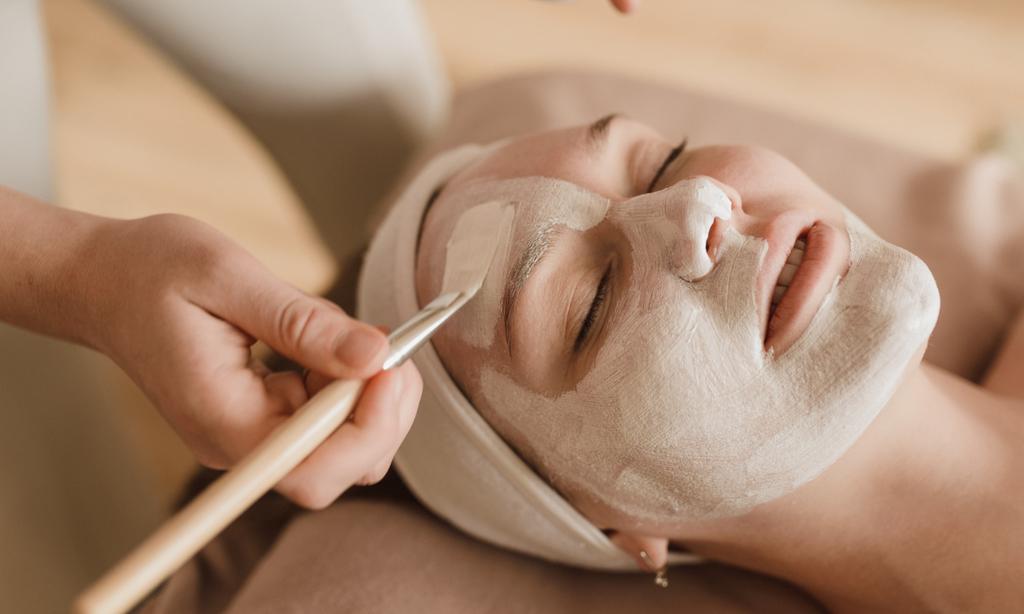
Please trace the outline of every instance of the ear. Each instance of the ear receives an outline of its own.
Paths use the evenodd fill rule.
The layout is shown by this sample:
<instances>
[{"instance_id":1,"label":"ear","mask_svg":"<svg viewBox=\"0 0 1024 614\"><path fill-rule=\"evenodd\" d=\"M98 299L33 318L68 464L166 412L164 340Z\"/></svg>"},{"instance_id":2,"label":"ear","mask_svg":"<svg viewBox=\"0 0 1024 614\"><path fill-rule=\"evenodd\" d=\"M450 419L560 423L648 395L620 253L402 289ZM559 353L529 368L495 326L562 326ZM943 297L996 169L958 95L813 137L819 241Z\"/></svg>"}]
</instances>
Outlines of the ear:
<instances>
[{"instance_id":1,"label":"ear","mask_svg":"<svg viewBox=\"0 0 1024 614\"><path fill-rule=\"evenodd\" d=\"M612 542L632 556L640 567L650 572L654 572L665 566L667 562L668 538L646 536L612 530L607 533ZM640 554L642 550L651 561L655 568L651 570Z\"/></svg>"}]
</instances>

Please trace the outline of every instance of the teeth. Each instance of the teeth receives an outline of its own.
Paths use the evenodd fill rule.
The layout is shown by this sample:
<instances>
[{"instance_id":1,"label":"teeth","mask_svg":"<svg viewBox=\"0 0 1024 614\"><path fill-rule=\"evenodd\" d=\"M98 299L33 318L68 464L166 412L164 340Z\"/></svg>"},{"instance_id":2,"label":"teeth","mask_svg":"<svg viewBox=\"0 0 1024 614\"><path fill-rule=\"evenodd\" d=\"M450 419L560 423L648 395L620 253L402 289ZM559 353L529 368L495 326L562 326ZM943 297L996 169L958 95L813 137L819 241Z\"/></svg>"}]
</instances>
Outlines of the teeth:
<instances>
[{"instance_id":1,"label":"teeth","mask_svg":"<svg viewBox=\"0 0 1024 614\"><path fill-rule=\"evenodd\" d=\"M792 281L798 268L798 264L792 264L787 261L782 270L777 283L777 287L787 287ZM803 253L794 251L793 253ZM793 257L791 253L790 258Z\"/></svg>"},{"instance_id":2,"label":"teeth","mask_svg":"<svg viewBox=\"0 0 1024 614\"><path fill-rule=\"evenodd\" d=\"M805 241L799 239L795 242L794 247L787 260L787 263L794 264L799 264L802 260L806 247Z\"/></svg>"},{"instance_id":3,"label":"teeth","mask_svg":"<svg viewBox=\"0 0 1024 614\"><path fill-rule=\"evenodd\" d=\"M772 309L779 303L787 288L786 286L777 285L774 289L771 303Z\"/></svg>"},{"instance_id":4,"label":"teeth","mask_svg":"<svg viewBox=\"0 0 1024 614\"><path fill-rule=\"evenodd\" d=\"M774 289L770 309L770 315L773 314L775 309L788 288L793 279L798 268L804 257L806 246L805 240L797 240L794 245L793 249L789 255L780 275L778 282Z\"/></svg>"}]
</instances>

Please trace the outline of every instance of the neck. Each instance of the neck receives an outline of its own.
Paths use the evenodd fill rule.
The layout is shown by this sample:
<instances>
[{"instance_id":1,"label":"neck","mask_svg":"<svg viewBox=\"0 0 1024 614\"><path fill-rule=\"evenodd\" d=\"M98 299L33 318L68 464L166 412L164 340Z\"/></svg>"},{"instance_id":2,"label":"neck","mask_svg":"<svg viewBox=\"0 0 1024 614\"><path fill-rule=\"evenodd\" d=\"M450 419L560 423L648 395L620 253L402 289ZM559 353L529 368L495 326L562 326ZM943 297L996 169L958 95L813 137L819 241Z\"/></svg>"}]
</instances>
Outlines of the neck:
<instances>
[{"instance_id":1,"label":"neck","mask_svg":"<svg viewBox=\"0 0 1024 614\"><path fill-rule=\"evenodd\" d=\"M909 371L902 386L857 443L829 469L796 491L739 517L707 524L695 538L680 540L708 557L782 577L806 589L833 612L925 612L1006 611L1005 604L1023 602L1024 571L1019 560L1024 548L1024 495L1018 477L1024 474L1024 411L1019 400L1006 400L927 364Z\"/></svg>"}]
</instances>

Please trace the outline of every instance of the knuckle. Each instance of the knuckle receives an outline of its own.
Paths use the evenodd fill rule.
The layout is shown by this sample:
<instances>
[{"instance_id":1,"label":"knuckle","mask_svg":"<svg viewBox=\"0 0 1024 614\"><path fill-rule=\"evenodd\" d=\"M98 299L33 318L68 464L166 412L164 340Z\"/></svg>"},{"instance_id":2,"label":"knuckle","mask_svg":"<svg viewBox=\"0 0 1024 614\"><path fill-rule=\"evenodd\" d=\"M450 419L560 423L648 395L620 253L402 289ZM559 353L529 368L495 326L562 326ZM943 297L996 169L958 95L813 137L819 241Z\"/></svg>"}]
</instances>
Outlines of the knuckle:
<instances>
[{"instance_id":1,"label":"knuckle","mask_svg":"<svg viewBox=\"0 0 1024 614\"><path fill-rule=\"evenodd\" d=\"M316 326L318 309L316 305L299 297L290 300L279 309L276 319L276 328L282 343L289 347L299 347Z\"/></svg>"},{"instance_id":2,"label":"knuckle","mask_svg":"<svg viewBox=\"0 0 1024 614\"><path fill-rule=\"evenodd\" d=\"M176 415L174 420L170 420L175 429L199 463L208 468L221 470L229 468L233 463L232 459L219 442L219 438L211 424L198 421L187 416Z\"/></svg>"},{"instance_id":3,"label":"knuckle","mask_svg":"<svg viewBox=\"0 0 1024 614\"><path fill-rule=\"evenodd\" d=\"M362 481L362 484L367 485L375 484L381 481L387 473L391 465L390 458L386 461L381 463L375 467L365 475Z\"/></svg>"},{"instance_id":4,"label":"knuckle","mask_svg":"<svg viewBox=\"0 0 1024 614\"><path fill-rule=\"evenodd\" d=\"M294 502L302 507L313 510L320 510L326 508L336 499L338 494L322 486L318 485L317 480L310 480L306 479L299 484L289 493L289 498Z\"/></svg>"},{"instance_id":5,"label":"knuckle","mask_svg":"<svg viewBox=\"0 0 1024 614\"><path fill-rule=\"evenodd\" d=\"M182 215L165 213L155 215L144 219L148 224L148 231L161 236L172 237L182 249L178 256L187 256L189 266L200 265L204 268L198 270L212 269L221 262L224 255L223 242L214 240L211 236L211 228L199 221Z\"/></svg>"},{"instance_id":6,"label":"knuckle","mask_svg":"<svg viewBox=\"0 0 1024 614\"><path fill-rule=\"evenodd\" d=\"M193 449L193 453L197 460L204 466L212 469L221 470L225 470L231 467L232 463L229 457L221 451L205 446L197 449Z\"/></svg>"},{"instance_id":7,"label":"knuckle","mask_svg":"<svg viewBox=\"0 0 1024 614\"><path fill-rule=\"evenodd\" d=\"M201 428L198 435L191 440L197 443L192 448L199 462L208 467L216 469L229 469L262 439L261 434L266 427L261 423L253 421L245 412L232 411L233 405L226 403L219 405L209 405L205 407L218 407L222 410L204 412Z\"/></svg>"}]
</instances>

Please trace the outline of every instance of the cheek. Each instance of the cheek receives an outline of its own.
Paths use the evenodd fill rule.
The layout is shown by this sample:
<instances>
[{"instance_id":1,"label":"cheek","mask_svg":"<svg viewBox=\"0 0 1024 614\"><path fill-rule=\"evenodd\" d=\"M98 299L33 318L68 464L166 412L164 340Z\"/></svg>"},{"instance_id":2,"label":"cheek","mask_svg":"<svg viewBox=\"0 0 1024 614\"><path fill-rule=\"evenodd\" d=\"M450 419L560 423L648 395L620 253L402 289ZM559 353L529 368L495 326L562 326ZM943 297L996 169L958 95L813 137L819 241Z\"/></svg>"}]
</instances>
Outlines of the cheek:
<instances>
[{"instance_id":1,"label":"cheek","mask_svg":"<svg viewBox=\"0 0 1024 614\"><path fill-rule=\"evenodd\" d=\"M845 218L841 205L818 185L798 167L786 158L772 151L755 147L712 146L694 150L677 171L677 177L687 177L695 175L706 175L724 183L735 189L742 198L744 212L749 217L748 224L754 224L767 219L772 215L795 209L803 210L813 214L816 218L830 221L841 227L844 223Z\"/></svg>"},{"instance_id":2,"label":"cheek","mask_svg":"<svg viewBox=\"0 0 1024 614\"><path fill-rule=\"evenodd\" d=\"M860 275L853 268L833 300L801 341L776 361L765 354L752 313L755 279L767 246L764 241L730 232L723 244L722 263L702 282L688 285L665 276L656 252L644 252L641 235L629 235L634 254L631 281L620 313L590 372L573 391L554 398L530 392L500 373L485 370L480 382L499 415L504 434L533 464L603 527L630 517L650 522L714 519L743 513L755 505L787 493L817 475L853 443L887 399L907 361L929 332L937 314L937 297L908 291L907 302L896 303L876 281L881 272L893 277L885 286L903 285L910 291L930 280L926 270L882 245L871 251L869 237L854 242L854 257L864 242ZM883 344L864 339L864 330L886 331ZM888 305L882 313L870 314L869 305Z\"/></svg>"},{"instance_id":3,"label":"cheek","mask_svg":"<svg viewBox=\"0 0 1024 614\"><path fill-rule=\"evenodd\" d=\"M493 358L490 349L475 347L466 343L455 329L444 326L434 335L430 341L449 374L467 393L474 387L473 383L479 380L479 365L493 363Z\"/></svg>"}]
</instances>

